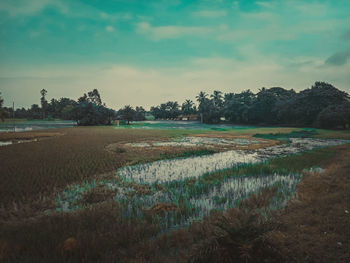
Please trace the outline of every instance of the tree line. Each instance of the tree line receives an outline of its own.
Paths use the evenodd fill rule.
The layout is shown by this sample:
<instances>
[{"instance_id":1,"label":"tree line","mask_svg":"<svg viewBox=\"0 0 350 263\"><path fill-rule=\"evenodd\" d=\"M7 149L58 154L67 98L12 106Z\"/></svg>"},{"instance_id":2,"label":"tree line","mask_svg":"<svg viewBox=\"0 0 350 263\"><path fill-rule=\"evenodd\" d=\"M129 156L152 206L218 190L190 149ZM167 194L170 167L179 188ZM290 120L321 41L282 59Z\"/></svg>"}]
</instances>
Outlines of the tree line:
<instances>
[{"instance_id":1,"label":"tree line","mask_svg":"<svg viewBox=\"0 0 350 263\"><path fill-rule=\"evenodd\" d=\"M238 93L223 93L217 90L210 95L201 91L196 97L198 106L191 100L187 99L181 105L175 101L169 101L150 108L150 113L157 119L179 119L189 116L194 116L204 123L218 123L224 121L238 124L271 125L312 126L316 127L329 128L341 127L348 128L350 121L350 99L349 94L336 88L332 84L317 81L311 88L296 92L292 89L288 90L281 87L261 88L256 94L248 90ZM40 105L34 104L28 109L15 109L16 118L39 119L55 119L74 120L80 125L108 125L115 119L125 120L127 122L145 120L146 110L140 106L133 108L129 104L116 111L107 107L102 101L97 89L85 94L76 101L68 98L46 100L47 91L44 89L40 91ZM3 101L0 95L0 118L13 115L12 108L2 108Z\"/></svg>"},{"instance_id":2,"label":"tree line","mask_svg":"<svg viewBox=\"0 0 350 263\"><path fill-rule=\"evenodd\" d=\"M318 81L310 88L297 92L292 89L288 90L280 87L261 88L256 94L248 90L238 93L223 93L217 90L210 95L204 92L200 92L196 97L198 104L197 110L193 102L188 100L182 105L181 110L177 102L168 102L151 108L152 114L157 118L175 118L186 110L186 113L197 113L200 120L204 123L218 123L224 120L231 123L241 124L270 125L310 126L326 128L332 128L339 127L348 128L350 124L350 99L349 94L336 88L332 85L328 83Z\"/></svg>"}]
</instances>

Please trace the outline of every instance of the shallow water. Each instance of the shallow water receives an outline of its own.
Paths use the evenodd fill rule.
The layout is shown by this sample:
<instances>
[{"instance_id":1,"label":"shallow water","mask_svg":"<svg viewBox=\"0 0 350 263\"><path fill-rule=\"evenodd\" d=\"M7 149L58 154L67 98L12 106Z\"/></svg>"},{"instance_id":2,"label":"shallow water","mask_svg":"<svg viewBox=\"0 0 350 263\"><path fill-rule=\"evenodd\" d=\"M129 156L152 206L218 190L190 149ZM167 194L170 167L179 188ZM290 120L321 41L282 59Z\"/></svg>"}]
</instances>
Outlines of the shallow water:
<instances>
[{"instance_id":1,"label":"shallow water","mask_svg":"<svg viewBox=\"0 0 350 263\"><path fill-rule=\"evenodd\" d=\"M85 192L101 184L110 189L118 190L113 199L119 202L122 206L122 217L142 216L144 211L159 203L175 204L179 210L162 212L160 223L164 231L181 226L187 226L195 220L201 220L214 209L223 210L233 207L237 207L239 201L247 198L252 194L269 187L276 187L278 193L272 199L269 205L270 209L278 209L284 206L293 195L302 175L298 174L276 174L252 176L244 176L224 179L224 181L214 185L200 184L193 189L186 187L184 179L190 177L199 177L206 173L232 167L240 163L258 163L273 157L288 155L298 153L320 147L339 145L350 142L345 140L304 139L292 138L289 144L280 145L249 151L236 150L205 156L158 161L140 165L125 167L118 170L117 175L122 177L126 181L140 183L146 183L149 187L154 183L164 183L165 191L154 188L150 194L136 195L134 189L127 186L122 186L119 180L100 181L86 182L80 185L76 185L67 189L56 197L57 211L73 211L82 207L79 203ZM323 172L320 167L310 169L310 171Z\"/></svg>"},{"instance_id":2,"label":"shallow water","mask_svg":"<svg viewBox=\"0 0 350 263\"><path fill-rule=\"evenodd\" d=\"M290 143L286 144L268 147L250 151L234 150L203 156L178 159L164 160L138 165L125 167L118 170L117 174L120 176L139 183L147 183L162 182L176 180L182 180L188 177L198 177L204 174L232 167L241 163L254 163L261 162L273 157L298 153L320 147L340 145L349 142L345 140L332 140L305 138L291 138Z\"/></svg>"},{"instance_id":3,"label":"shallow water","mask_svg":"<svg viewBox=\"0 0 350 263\"><path fill-rule=\"evenodd\" d=\"M242 145L259 144L259 141L251 139L234 138L230 139L217 138L207 137L185 137L180 139L164 142L154 141L156 142L134 143L126 143L127 146L144 148L142 147L165 147L163 146L170 147L187 147L206 146L219 145L223 146L238 145Z\"/></svg>"},{"instance_id":4,"label":"shallow water","mask_svg":"<svg viewBox=\"0 0 350 263\"><path fill-rule=\"evenodd\" d=\"M18 144L22 143L26 143L38 141L37 139L29 139L27 140L23 140L7 141L0 141L0 147L3 146Z\"/></svg>"},{"instance_id":5,"label":"shallow water","mask_svg":"<svg viewBox=\"0 0 350 263\"><path fill-rule=\"evenodd\" d=\"M76 125L75 122L69 121L23 121L25 122L14 123L16 124L6 123L0 123L0 132L21 132L32 131L49 129L56 128L61 128L72 127Z\"/></svg>"},{"instance_id":6,"label":"shallow water","mask_svg":"<svg viewBox=\"0 0 350 263\"><path fill-rule=\"evenodd\" d=\"M0 146L4 146L13 144L13 142L11 141L0 141Z\"/></svg>"},{"instance_id":7,"label":"shallow water","mask_svg":"<svg viewBox=\"0 0 350 263\"><path fill-rule=\"evenodd\" d=\"M134 122L130 125L127 125L115 126L115 128L121 128L144 129L191 129L198 130L196 129L213 130L220 130L237 129L241 129L254 128L254 126L235 125L229 124L205 124L201 123L198 121L169 121L166 120L162 121L140 121Z\"/></svg>"}]
</instances>

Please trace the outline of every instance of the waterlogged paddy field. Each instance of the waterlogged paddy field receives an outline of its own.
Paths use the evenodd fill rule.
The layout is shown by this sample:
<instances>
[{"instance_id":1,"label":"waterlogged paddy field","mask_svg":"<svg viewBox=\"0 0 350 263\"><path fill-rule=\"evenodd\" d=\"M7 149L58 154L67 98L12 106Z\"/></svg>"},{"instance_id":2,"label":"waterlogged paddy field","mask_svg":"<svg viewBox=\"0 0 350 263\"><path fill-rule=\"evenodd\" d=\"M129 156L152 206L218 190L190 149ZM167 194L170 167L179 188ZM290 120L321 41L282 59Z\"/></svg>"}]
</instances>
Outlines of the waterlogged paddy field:
<instances>
[{"instance_id":1,"label":"waterlogged paddy field","mask_svg":"<svg viewBox=\"0 0 350 263\"><path fill-rule=\"evenodd\" d=\"M1 164L0 176L4 184L0 184L0 232L5 234L0 239L0 246L11 263L29 258L28 262L66 262L78 262L83 257L89 262L95 262L102 258L125 261L132 255L138 257L136 251L149 251L144 246L157 241L160 234L191 228L194 222L200 222L215 210L223 211L240 206L248 198L254 196L266 203L269 210L281 209L294 196L298 183L307 175L317 173L322 174L324 165L336 152L332 147L349 143L350 132L287 128L231 128L223 130L211 129L129 129L110 127L76 127L44 131L2 134L0 141L30 139L34 141L4 145L0 149ZM273 194L266 200L258 195L266 190ZM170 245L166 243L166 255L176 254ZM67 240L73 241L72 247L65 245Z\"/></svg>"},{"instance_id":2,"label":"waterlogged paddy field","mask_svg":"<svg viewBox=\"0 0 350 263\"><path fill-rule=\"evenodd\" d=\"M0 122L0 133L5 132L24 132L42 130L52 129L59 128L63 128L72 127L76 125L76 123L72 121L44 121L36 120L30 121L24 120L11 122L11 120L9 120L5 122L4 123Z\"/></svg>"},{"instance_id":3,"label":"waterlogged paddy field","mask_svg":"<svg viewBox=\"0 0 350 263\"><path fill-rule=\"evenodd\" d=\"M253 150L233 150L201 156L163 160L119 168L114 179L89 182L79 185L74 185L56 196L57 211L73 211L85 206L84 198L90 195L90 197L99 192L108 192L111 198L123 205L123 213L124 217L142 216L144 210L159 208L160 203L165 210L161 220L165 228L188 225L194 220L201 220L214 209L225 210L231 207L236 207L240 201L265 188L277 187L278 191L275 197L271 202L270 209L282 208L294 193L297 183L302 179L302 173L285 170L281 172L276 171L256 173L249 173L238 176L234 175L218 178L210 182L200 181L203 177L238 167L252 167L258 163L264 163L273 158L296 154L322 147L341 145L350 142L346 140L302 138L290 138L287 143ZM225 143L230 144L236 140L219 139L213 142L212 138L198 137L187 137L179 141L177 139L174 144L170 141L167 146L175 147L182 143L192 146L196 143L202 145L206 143L211 145L215 142L219 144ZM303 172L316 170L322 173L322 167L309 167L308 171L305 167ZM137 147L151 147L144 143L131 145ZM236 142L248 144L249 140L244 141L240 139ZM157 147L160 143L152 143ZM258 141L252 140L253 145Z\"/></svg>"},{"instance_id":4,"label":"waterlogged paddy field","mask_svg":"<svg viewBox=\"0 0 350 263\"><path fill-rule=\"evenodd\" d=\"M226 124L203 124L198 121L138 121L132 123L132 125L115 126L115 128L141 129L170 129L193 130L216 130L220 131L234 129L247 129L256 128L253 126L236 125Z\"/></svg>"}]
</instances>

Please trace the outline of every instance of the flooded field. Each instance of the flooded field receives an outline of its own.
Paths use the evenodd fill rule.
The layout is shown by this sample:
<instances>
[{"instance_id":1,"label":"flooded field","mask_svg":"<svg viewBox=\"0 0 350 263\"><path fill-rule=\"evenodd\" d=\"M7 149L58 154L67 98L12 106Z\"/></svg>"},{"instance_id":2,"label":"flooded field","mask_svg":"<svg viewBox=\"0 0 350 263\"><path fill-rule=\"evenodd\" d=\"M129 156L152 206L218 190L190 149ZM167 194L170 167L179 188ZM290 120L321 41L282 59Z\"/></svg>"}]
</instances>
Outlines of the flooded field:
<instances>
[{"instance_id":1,"label":"flooded field","mask_svg":"<svg viewBox=\"0 0 350 263\"><path fill-rule=\"evenodd\" d=\"M242 145L259 144L259 140L248 139L236 138L226 139L222 138L202 137L185 137L180 139L176 139L172 141L162 142L158 141L138 143L127 143L126 146L137 147L188 147L205 146L222 145L220 146L238 145Z\"/></svg>"},{"instance_id":2,"label":"flooded field","mask_svg":"<svg viewBox=\"0 0 350 263\"><path fill-rule=\"evenodd\" d=\"M146 164L125 167L118 170L117 175L124 177L139 183L148 183L161 182L175 180L182 180L189 176L198 177L206 173L212 172L223 169L229 168L242 163L255 163L264 161L272 157L298 153L320 147L339 145L348 142L345 140L333 140L315 139L307 138L303 139L295 138L291 138L289 143L250 151L242 150L235 150L212 154L214 155L194 157L183 159L163 160Z\"/></svg>"},{"instance_id":3,"label":"flooded field","mask_svg":"<svg viewBox=\"0 0 350 263\"><path fill-rule=\"evenodd\" d=\"M265 162L272 158L296 154L322 147L341 145L350 141L333 139L295 138L290 138L288 143L252 150L233 150L202 156L164 160L120 168L117 172L115 179L94 181L72 186L56 196L57 211L73 211L89 204L84 203L87 193L91 194L97 189L112 196L114 200L122 204L124 217L141 216L146 211L163 205L162 222L164 229L187 225L196 220L201 219L209 214L212 209L226 210L231 207L235 207L242 200L266 188L276 187L278 193L270 204L270 209L277 209L284 206L293 195L297 184L303 178L300 173L274 174L247 174L232 178L228 177L213 184L200 181L203 176L234 167L252 165ZM213 143L232 143L236 141L201 137L186 137L174 143L168 142L167 146L176 146L180 144ZM140 143L131 145L134 147L152 147L152 143ZM318 167L310 168L310 172L323 171ZM241 143L248 143L249 139L237 142ZM193 186L189 187L189 182L194 182ZM252 138L252 143L256 142Z\"/></svg>"},{"instance_id":4,"label":"flooded field","mask_svg":"<svg viewBox=\"0 0 350 263\"><path fill-rule=\"evenodd\" d=\"M145 245L159 248L158 253L173 251L174 243L178 247L190 247L185 243L216 231L218 220L229 220L229 226L238 238L247 234L247 229L255 230L261 218L268 220L271 216L289 210L290 206L310 199L309 191L314 191L316 196L333 189L334 181L347 171L330 177L336 163L333 158L343 155L344 163L348 168L346 156L341 151L350 150L350 144L334 147L328 147L350 142L350 132L344 132L289 128L271 128L216 130L143 129L116 129L112 127L79 127L57 130L0 134L1 139L0 192L0 215L2 239L0 244L16 249L17 243L23 248L13 262L26 261L34 252L39 255L46 253L45 262L57 254L59 259L53 262L67 262L70 254L62 254L61 249L63 242L73 241L80 245L75 251L78 256L81 250L98 253L88 256L94 261L101 254L106 255L118 247L118 260L124 252L126 239L131 252L142 251ZM318 220L311 204L309 217L300 212L301 226L306 221ZM329 177L331 181L322 191L313 187L319 180ZM343 202L338 212L344 214L344 209L349 210ZM309 188L305 189L305 183L312 178ZM336 201L342 201L344 191ZM22 143L35 139L39 142ZM279 210L287 205L288 209ZM296 225L292 219L291 226Z\"/></svg>"},{"instance_id":5,"label":"flooded field","mask_svg":"<svg viewBox=\"0 0 350 263\"><path fill-rule=\"evenodd\" d=\"M11 145L14 144L25 143L38 141L37 139L33 139L31 140L17 140L11 141L13 140L9 141L0 141L0 147L3 146Z\"/></svg>"},{"instance_id":6,"label":"flooded field","mask_svg":"<svg viewBox=\"0 0 350 263\"><path fill-rule=\"evenodd\" d=\"M76 123L72 121L25 121L21 122L17 122L13 124L8 122L4 123L0 123L0 132L26 132L39 130L43 130L57 128L65 128L72 127L76 125Z\"/></svg>"},{"instance_id":7,"label":"flooded field","mask_svg":"<svg viewBox=\"0 0 350 263\"><path fill-rule=\"evenodd\" d=\"M115 126L115 128L120 128L143 129L172 129L193 130L219 130L240 129L254 128L254 126L235 125L229 124L204 124L197 121L172 121L166 120L164 121L142 121L134 122L130 125Z\"/></svg>"}]
</instances>

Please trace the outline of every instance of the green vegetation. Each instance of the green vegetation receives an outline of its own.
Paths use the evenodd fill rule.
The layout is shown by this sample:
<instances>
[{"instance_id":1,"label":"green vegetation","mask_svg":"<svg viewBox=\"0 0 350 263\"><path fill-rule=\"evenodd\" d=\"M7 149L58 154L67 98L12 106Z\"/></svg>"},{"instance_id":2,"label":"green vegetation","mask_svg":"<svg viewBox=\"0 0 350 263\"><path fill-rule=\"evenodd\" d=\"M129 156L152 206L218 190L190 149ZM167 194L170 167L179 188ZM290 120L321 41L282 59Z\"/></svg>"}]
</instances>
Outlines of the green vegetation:
<instances>
[{"instance_id":1,"label":"green vegetation","mask_svg":"<svg viewBox=\"0 0 350 263\"><path fill-rule=\"evenodd\" d=\"M283 262L274 234L277 226L270 223L270 212L282 206L293 196L297 181L312 168L323 166L337 152L337 148L325 148L291 156L275 158L263 163L242 165L193 178L166 183L140 184L117 177L111 172L130 163L136 155L144 162L173 157L177 158L210 154L214 152L206 149L184 151L174 154L156 154L147 156L142 152L110 152L106 150L109 144L155 140L189 135L195 133L208 133L251 136L255 134L272 134L273 138L310 136L326 138L349 138L349 132L291 128L261 128L229 129L225 131L168 129L164 130L116 129L109 127L76 127L56 130L62 134L37 142L0 148L0 154L4 165L0 165L0 176L3 183L0 187L0 234L0 247L6 262L80 262L82 258L86 262L166 262L170 260L199 262L229 259L239 262L246 262L255 257L268 259L272 262ZM262 180L267 183L232 203L230 195L213 191L235 180L240 184L240 179ZM71 199L71 212L55 211L57 203ZM202 213L201 202L209 200L219 210L212 210L210 214ZM280 175L287 180L272 180ZM23 137L28 136L34 133L22 133Z\"/></svg>"},{"instance_id":2,"label":"green vegetation","mask_svg":"<svg viewBox=\"0 0 350 263\"><path fill-rule=\"evenodd\" d=\"M279 133L259 134L255 134L253 137L275 140L287 140L290 138L311 138L317 135L318 135L318 133L316 129L301 129L303 130L292 131L288 133Z\"/></svg>"},{"instance_id":3,"label":"green vegetation","mask_svg":"<svg viewBox=\"0 0 350 263\"><path fill-rule=\"evenodd\" d=\"M75 120L80 125L110 125L113 119L125 120L128 124L132 121L140 121L148 119L176 120L189 119L211 124L224 122L245 125L284 125L310 127L349 129L350 109L349 94L336 88L329 83L316 81L311 88L297 92L279 87L263 88L255 94L249 90L238 93L223 93L217 90L209 96L204 92L200 92L197 97L198 107L190 100L186 99L182 105L175 101L169 101L152 107L148 113L141 105L135 108L128 105L118 111L108 108L103 104L97 88L85 94L76 101L68 98L52 99L49 103L46 99L47 90L41 89L41 107L34 103L30 109L15 109L15 118L40 119L62 119ZM0 118L2 119L6 116L12 116L13 108L2 108ZM217 127L213 130L226 131L227 127Z\"/></svg>"}]
</instances>

